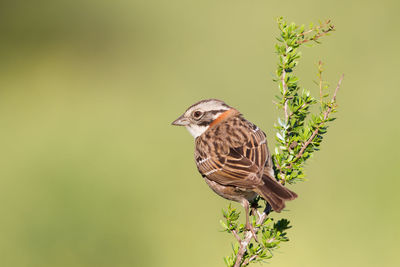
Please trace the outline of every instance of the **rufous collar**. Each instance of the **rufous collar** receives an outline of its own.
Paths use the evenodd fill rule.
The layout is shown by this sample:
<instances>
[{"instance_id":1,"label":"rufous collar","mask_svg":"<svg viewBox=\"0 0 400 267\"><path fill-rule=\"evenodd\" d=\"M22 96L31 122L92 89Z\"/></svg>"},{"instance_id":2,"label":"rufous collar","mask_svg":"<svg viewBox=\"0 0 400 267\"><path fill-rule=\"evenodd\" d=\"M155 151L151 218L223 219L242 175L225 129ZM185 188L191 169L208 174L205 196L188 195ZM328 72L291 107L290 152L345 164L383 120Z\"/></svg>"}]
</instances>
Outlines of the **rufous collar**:
<instances>
[{"instance_id":1,"label":"rufous collar","mask_svg":"<svg viewBox=\"0 0 400 267\"><path fill-rule=\"evenodd\" d=\"M239 114L239 113L236 109L232 108L228 110L219 115L215 120L211 122L212 123L208 126L210 127L214 126L231 117L235 115Z\"/></svg>"}]
</instances>

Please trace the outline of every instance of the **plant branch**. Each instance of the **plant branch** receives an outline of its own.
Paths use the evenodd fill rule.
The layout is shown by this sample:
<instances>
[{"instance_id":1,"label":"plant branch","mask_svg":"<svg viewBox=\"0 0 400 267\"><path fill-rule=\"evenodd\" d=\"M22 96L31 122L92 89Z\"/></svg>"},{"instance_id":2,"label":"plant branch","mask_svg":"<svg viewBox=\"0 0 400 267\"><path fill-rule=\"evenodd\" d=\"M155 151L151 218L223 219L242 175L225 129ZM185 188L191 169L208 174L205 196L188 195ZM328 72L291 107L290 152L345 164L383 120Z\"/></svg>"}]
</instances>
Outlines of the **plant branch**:
<instances>
[{"instance_id":1,"label":"plant branch","mask_svg":"<svg viewBox=\"0 0 400 267\"><path fill-rule=\"evenodd\" d=\"M303 44L312 41L318 42L318 39L324 36L329 34L330 32L335 30L335 29L334 25L332 25L330 20L328 20L324 23L320 23L320 25L310 29L310 30L302 32L296 36L302 40L297 40L298 45L299 44ZM311 32L315 32L315 35L309 38L306 38L307 35L313 33Z\"/></svg>"},{"instance_id":2,"label":"plant branch","mask_svg":"<svg viewBox=\"0 0 400 267\"><path fill-rule=\"evenodd\" d=\"M323 65L322 61L319 61L318 66L318 70L319 84L320 100L321 105L322 107L323 99L323 79L322 74L323 70L322 65Z\"/></svg>"},{"instance_id":3,"label":"plant branch","mask_svg":"<svg viewBox=\"0 0 400 267\"><path fill-rule=\"evenodd\" d=\"M240 267L242 263L243 257L246 252L247 247L250 242L254 237L251 231L250 230L246 230L245 234L245 238L242 240L241 240L239 249L237 254L235 263L234 267ZM267 215L264 211L259 217L257 223L257 225L262 225L265 221L267 217ZM255 228L254 231L257 235L257 233L259 230L259 228ZM252 257L254 257L253 259L257 257L257 255L253 255Z\"/></svg>"},{"instance_id":4,"label":"plant branch","mask_svg":"<svg viewBox=\"0 0 400 267\"><path fill-rule=\"evenodd\" d=\"M313 132L311 136L302 146L299 152L295 157L295 158L290 164L287 168L291 168L293 167L293 163L303 156L303 154L306 149L311 143L320 130L321 128L326 122L332 110L332 104L333 106L336 102L336 96L341 84L344 77L344 74L342 74L339 80L330 104L328 108L324 113L324 119L317 127Z\"/></svg>"},{"instance_id":5,"label":"plant branch","mask_svg":"<svg viewBox=\"0 0 400 267\"><path fill-rule=\"evenodd\" d=\"M242 240L239 236L236 230L232 230L232 233L239 243L243 242L242 241Z\"/></svg>"},{"instance_id":6,"label":"plant branch","mask_svg":"<svg viewBox=\"0 0 400 267\"><path fill-rule=\"evenodd\" d=\"M344 74L342 74L339 80L333 96L333 102L336 102L336 97L337 93L339 90L341 86L342 81L344 78Z\"/></svg>"},{"instance_id":7,"label":"plant branch","mask_svg":"<svg viewBox=\"0 0 400 267\"><path fill-rule=\"evenodd\" d=\"M243 266L245 266L249 264L250 262L256 259L257 255L254 255L244 261L243 264Z\"/></svg>"}]
</instances>

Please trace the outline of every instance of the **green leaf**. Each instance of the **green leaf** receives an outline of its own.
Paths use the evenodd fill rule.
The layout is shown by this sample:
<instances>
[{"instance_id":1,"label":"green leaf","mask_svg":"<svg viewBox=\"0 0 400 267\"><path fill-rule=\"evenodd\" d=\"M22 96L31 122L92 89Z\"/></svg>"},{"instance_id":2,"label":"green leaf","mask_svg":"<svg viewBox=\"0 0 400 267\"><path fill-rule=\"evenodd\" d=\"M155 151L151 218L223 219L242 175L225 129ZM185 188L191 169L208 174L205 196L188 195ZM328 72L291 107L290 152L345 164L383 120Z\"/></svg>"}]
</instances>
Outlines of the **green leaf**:
<instances>
[{"instance_id":1,"label":"green leaf","mask_svg":"<svg viewBox=\"0 0 400 267\"><path fill-rule=\"evenodd\" d=\"M227 223L224 223L221 219L220 222L221 226L225 229L226 229L229 227L225 224Z\"/></svg>"}]
</instances>

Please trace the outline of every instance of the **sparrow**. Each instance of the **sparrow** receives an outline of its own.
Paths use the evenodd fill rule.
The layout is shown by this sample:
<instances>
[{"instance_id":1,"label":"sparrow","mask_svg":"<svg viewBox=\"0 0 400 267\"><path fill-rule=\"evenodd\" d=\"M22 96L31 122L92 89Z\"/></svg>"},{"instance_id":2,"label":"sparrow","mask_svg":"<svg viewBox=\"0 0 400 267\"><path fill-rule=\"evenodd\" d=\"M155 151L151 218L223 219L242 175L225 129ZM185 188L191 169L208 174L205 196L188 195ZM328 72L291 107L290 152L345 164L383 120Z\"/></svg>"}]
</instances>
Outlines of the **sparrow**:
<instances>
[{"instance_id":1,"label":"sparrow","mask_svg":"<svg viewBox=\"0 0 400 267\"><path fill-rule=\"evenodd\" d=\"M267 145L266 134L255 125L244 118L238 110L217 99L208 99L197 102L190 107L178 118L171 125L185 126L195 139L195 148L194 157L198 170L210 188L217 194L223 198L241 203L246 212L246 229L252 229L249 222L249 206L259 196L267 202L275 212L280 212L285 208L285 201L296 199L297 194L285 187L275 179L271 157Z\"/></svg>"}]
</instances>

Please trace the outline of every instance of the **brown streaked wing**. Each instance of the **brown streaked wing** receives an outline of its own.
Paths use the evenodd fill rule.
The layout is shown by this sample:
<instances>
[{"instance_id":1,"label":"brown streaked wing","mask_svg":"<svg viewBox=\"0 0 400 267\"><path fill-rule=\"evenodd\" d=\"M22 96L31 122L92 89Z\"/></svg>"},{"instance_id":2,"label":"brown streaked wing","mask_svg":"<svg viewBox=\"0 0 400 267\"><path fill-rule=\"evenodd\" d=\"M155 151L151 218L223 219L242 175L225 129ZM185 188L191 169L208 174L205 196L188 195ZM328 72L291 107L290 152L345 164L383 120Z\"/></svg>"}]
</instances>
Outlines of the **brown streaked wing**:
<instances>
[{"instance_id":1,"label":"brown streaked wing","mask_svg":"<svg viewBox=\"0 0 400 267\"><path fill-rule=\"evenodd\" d=\"M243 187L248 188L252 188L256 185L260 184L261 180L258 174L260 170L255 164L248 159L244 157L238 158L232 157L230 152L224 159L225 163L223 164L220 160L215 157L211 157L203 161L200 161L197 165L200 173L205 176L209 179L223 185L230 185ZM236 157L237 152L233 152Z\"/></svg>"},{"instance_id":2,"label":"brown streaked wing","mask_svg":"<svg viewBox=\"0 0 400 267\"><path fill-rule=\"evenodd\" d=\"M218 156L210 154L208 156L204 155L196 157L196 161L199 172L204 176L211 180L224 185L230 185L248 188L252 188L260 183L261 183L261 178L268 155L265 134L255 126L248 122L239 126L245 128L246 132L246 138L242 141L242 145L238 146L238 143L231 145L235 145L235 147L230 147L227 155L218 155ZM200 155L201 151L197 151L195 155Z\"/></svg>"}]
</instances>

